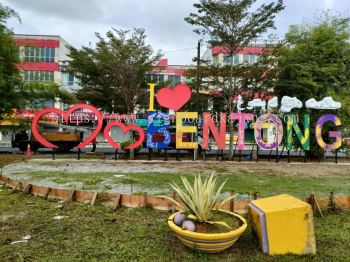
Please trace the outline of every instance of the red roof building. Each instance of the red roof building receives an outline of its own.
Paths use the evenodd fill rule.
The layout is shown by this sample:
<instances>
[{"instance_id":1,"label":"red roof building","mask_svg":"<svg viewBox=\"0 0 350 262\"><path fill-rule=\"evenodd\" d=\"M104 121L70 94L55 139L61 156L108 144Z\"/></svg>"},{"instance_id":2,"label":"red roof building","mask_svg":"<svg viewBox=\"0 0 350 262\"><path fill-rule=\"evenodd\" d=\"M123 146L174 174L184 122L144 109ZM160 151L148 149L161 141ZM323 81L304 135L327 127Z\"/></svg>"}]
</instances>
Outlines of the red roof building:
<instances>
[{"instance_id":1,"label":"red roof building","mask_svg":"<svg viewBox=\"0 0 350 262\"><path fill-rule=\"evenodd\" d=\"M233 54L233 61L234 65L246 62L247 63L253 63L257 62L260 56L264 51L267 48L266 45L259 44L253 45L246 47L239 48L234 56ZM228 48L221 46L216 46L206 50L205 54L203 56L203 60L208 60L216 64L221 65L230 65L232 57Z\"/></svg>"},{"instance_id":2,"label":"red roof building","mask_svg":"<svg viewBox=\"0 0 350 262\"><path fill-rule=\"evenodd\" d=\"M162 59L156 63L151 71L147 73L147 77L149 81L157 83L158 85L162 85L164 83L168 83L169 81L169 86L174 86L181 82L185 82L187 78L183 75L185 71L194 66L184 65L169 65L168 63L168 59Z\"/></svg>"}]
</instances>

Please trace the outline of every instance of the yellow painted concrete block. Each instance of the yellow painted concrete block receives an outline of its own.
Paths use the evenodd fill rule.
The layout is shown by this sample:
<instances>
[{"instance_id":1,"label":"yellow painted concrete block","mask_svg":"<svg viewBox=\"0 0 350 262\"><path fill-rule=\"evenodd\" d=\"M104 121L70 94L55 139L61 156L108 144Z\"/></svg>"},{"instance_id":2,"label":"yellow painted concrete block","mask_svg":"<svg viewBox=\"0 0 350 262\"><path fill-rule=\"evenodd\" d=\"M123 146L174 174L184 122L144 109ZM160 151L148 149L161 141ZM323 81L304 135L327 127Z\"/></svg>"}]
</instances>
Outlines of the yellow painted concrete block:
<instances>
[{"instance_id":1,"label":"yellow painted concrete block","mask_svg":"<svg viewBox=\"0 0 350 262\"><path fill-rule=\"evenodd\" d=\"M249 205L249 212L251 223L259 238L263 252L272 255L291 253L298 254L316 254L316 246L314 233L313 216L312 210L309 204L290 195L285 194L251 201Z\"/></svg>"}]
</instances>

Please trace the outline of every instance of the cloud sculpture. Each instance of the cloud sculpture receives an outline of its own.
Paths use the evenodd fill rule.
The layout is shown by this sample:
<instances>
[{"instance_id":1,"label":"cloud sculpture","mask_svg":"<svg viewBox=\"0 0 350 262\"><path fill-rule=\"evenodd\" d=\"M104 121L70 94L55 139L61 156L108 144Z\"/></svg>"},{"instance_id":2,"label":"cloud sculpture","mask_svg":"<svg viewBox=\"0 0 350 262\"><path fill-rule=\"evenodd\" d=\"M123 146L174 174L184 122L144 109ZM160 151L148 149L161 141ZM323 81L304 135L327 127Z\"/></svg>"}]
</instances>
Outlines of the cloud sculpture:
<instances>
[{"instance_id":1,"label":"cloud sculpture","mask_svg":"<svg viewBox=\"0 0 350 262\"><path fill-rule=\"evenodd\" d=\"M274 97L268 101L268 107L267 105L268 110L271 108L277 108L278 106L278 98L276 97Z\"/></svg>"},{"instance_id":2,"label":"cloud sculpture","mask_svg":"<svg viewBox=\"0 0 350 262\"><path fill-rule=\"evenodd\" d=\"M302 102L298 99L295 97L283 96L281 102L281 106L280 111L285 113L292 112L290 111L294 108L302 108Z\"/></svg>"},{"instance_id":3,"label":"cloud sculpture","mask_svg":"<svg viewBox=\"0 0 350 262\"><path fill-rule=\"evenodd\" d=\"M313 109L337 109L341 108L341 103L339 102L334 101L332 97L326 97L321 100L322 101L317 101L313 98L310 99L305 102L305 104L306 108Z\"/></svg>"},{"instance_id":4,"label":"cloud sculpture","mask_svg":"<svg viewBox=\"0 0 350 262\"><path fill-rule=\"evenodd\" d=\"M241 107L243 103L244 103L241 95L238 95L237 104L237 108L238 112L241 112L242 111L246 109L243 107Z\"/></svg>"},{"instance_id":5,"label":"cloud sculpture","mask_svg":"<svg viewBox=\"0 0 350 262\"><path fill-rule=\"evenodd\" d=\"M253 99L253 100L248 102L247 110L248 109L250 110L257 107L261 107L262 112L263 111L266 111L265 106L266 108L266 102L264 100L258 99Z\"/></svg>"}]
</instances>

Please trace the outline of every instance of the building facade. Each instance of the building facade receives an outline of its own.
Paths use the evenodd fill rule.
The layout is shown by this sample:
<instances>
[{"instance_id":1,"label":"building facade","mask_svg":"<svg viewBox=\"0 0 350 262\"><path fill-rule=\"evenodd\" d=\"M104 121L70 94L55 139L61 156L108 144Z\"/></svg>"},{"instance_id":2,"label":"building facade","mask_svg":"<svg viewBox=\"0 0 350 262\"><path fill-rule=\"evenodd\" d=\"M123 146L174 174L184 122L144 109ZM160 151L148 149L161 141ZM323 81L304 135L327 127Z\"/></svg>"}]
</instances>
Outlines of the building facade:
<instances>
[{"instance_id":1,"label":"building facade","mask_svg":"<svg viewBox=\"0 0 350 262\"><path fill-rule=\"evenodd\" d=\"M233 59L233 64L236 65L244 63L252 64L258 61L259 57L264 51L268 47L264 44L252 44L251 46L243 47L239 50L237 54L231 56L228 48L223 47L221 46L217 46L207 49L203 55L202 60L209 61L216 65L225 66L231 64L231 59Z\"/></svg>"},{"instance_id":2,"label":"building facade","mask_svg":"<svg viewBox=\"0 0 350 262\"><path fill-rule=\"evenodd\" d=\"M14 38L19 50L19 57L20 63L17 65L21 72L24 82L35 82L55 83L70 92L74 92L80 88L73 75L67 71L69 63L68 50L69 45L62 37L54 35L41 35L15 34ZM1 121L0 125L4 130L0 133L0 146L4 146L6 147L10 145L12 137L16 131L13 131L13 127L18 125L17 123L10 121ZM36 102L36 109L42 108L53 107L63 109L68 106L57 100L40 100ZM15 112L13 117L19 119L33 119L35 111L29 107L28 109Z\"/></svg>"},{"instance_id":3,"label":"building facade","mask_svg":"<svg viewBox=\"0 0 350 262\"><path fill-rule=\"evenodd\" d=\"M148 72L146 76L148 81L153 82L158 84L156 85L161 85L165 84L171 87L175 86L179 83L185 83L187 79L184 75L185 71L194 66L186 65L169 65L168 63L168 59L163 59L154 64L152 71Z\"/></svg>"},{"instance_id":4,"label":"building facade","mask_svg":"<svg viewBox=\"0 0 350 262\"><path fill-rule=\"evenodd\" d=\"M53 82L70 92L76 91L80 88L73 75L67 72L70 58L68 56L69 51L68 48L69 45L62 37L54 35L38 35L16 34L13 36L19 49L20 58L20 62L17 67L21 70L24 81L29 82L33 81L46 82ZM43 101L42 107L53 107L62 108L58 101Z\"/></svg>"}]
</instances>

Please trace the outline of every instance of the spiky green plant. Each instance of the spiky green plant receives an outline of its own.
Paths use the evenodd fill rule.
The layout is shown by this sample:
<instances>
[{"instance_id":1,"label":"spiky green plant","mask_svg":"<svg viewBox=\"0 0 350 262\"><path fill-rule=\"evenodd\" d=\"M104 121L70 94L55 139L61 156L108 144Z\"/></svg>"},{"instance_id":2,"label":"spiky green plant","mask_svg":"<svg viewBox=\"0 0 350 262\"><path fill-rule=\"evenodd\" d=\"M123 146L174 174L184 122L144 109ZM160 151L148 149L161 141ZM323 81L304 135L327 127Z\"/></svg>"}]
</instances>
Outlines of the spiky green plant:
<instances>
[{"instance_id":1,"label":"spiky green plant","mask_svg":"<svg viewBox=\"0 0 350 262\"><path fill-rule=\"evenodd\" d=\"M203 182L200 175L197 175L192 186L189 182L185 177L181 177L184 188L185 189L181 189L177 184L170 184L176 192L180 198L182 203L179 202L169 197L165 197L178 207L182 211L189 213L190 217L194 217L196 221L208 223L213 224L219 224L231 228L225 222L215 221L210 221L211 212L214 208L219 209L236 196L237 195L232 195L223 200L216 208L215 207L218 202L221 192L227 180L218 187L217 184L217 179L212 173L209 178L205 178Z\"/></svg>"}]
</instances>

